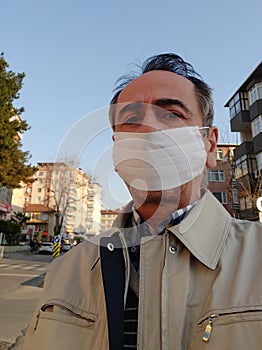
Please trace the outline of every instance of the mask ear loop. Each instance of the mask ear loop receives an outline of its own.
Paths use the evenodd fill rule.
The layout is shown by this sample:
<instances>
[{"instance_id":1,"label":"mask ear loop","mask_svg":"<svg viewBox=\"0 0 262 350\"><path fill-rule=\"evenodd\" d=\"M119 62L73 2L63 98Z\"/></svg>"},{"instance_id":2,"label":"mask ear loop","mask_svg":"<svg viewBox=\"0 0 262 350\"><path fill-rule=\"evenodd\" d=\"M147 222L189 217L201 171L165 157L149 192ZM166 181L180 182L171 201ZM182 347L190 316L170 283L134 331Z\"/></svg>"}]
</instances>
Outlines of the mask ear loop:
<instances>
[{"instance_id":1,"label":"mask ear loop","mask_svg":"<svg viewBox=\"0 0 262 350\"><path fill-rule=\"evenodd\" d=\"M208 135L208 134L210 127L206 126L202 127L199 127L199 129L201 133L201 134L203 137L207 137Z\"/></svg>"}]
</instances>

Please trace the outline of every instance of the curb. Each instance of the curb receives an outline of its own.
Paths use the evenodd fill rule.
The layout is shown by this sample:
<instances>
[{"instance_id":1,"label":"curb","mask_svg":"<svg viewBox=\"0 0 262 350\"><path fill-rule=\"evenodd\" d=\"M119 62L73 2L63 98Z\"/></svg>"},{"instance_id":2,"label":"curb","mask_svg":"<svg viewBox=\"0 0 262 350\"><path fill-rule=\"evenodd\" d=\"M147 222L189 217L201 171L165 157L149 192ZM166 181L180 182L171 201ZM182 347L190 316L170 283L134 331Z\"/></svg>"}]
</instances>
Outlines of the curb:
<instances>
[{"instance_id":1,"label":"curb","mask_svg":"<svg viewBox=\"0 0 262 350\"><path fill-rule=\"evenodd\" d=\"M22 350L23 345L24 343L24 339L27 329L27 327L21 331L22 335L19 335L16 339L15 343L10 345L12 346L6 349L10 350ZM1 350L1 347L0 349Z\"/></svg>"},{"instance_id":2,"label":"curb","mask_svg":"<svg viewBox=\"0 0 262 350\"><path fill-rule=\"evenodd\" d=\"M0 350L7 350L11 348L9 347L13 345L4 341L0 341Z\"/></svg>"}]
</instances>

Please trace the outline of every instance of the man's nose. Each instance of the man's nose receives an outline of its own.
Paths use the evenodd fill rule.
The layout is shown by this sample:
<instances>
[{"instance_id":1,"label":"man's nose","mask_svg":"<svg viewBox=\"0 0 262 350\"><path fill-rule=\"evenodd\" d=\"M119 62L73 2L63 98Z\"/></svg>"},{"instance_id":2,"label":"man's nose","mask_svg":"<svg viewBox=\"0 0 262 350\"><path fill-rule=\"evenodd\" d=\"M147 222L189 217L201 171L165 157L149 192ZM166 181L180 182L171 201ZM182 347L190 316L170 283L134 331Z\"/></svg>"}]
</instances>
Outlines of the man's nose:
<instances>
[{"instance_id":1,"label":"man's nose","mask_svg":"<svg viewBox=\"0 0 262 350\"><path fill-rule=\"evenodd\" d=\"M158 120L156 111L151 107L153 106L147 106L144 111L144 114L141 123L139 124L137 132L146 133L147 133L155 131L160 130L159 120Z\"/></svg>"}]
</instances>

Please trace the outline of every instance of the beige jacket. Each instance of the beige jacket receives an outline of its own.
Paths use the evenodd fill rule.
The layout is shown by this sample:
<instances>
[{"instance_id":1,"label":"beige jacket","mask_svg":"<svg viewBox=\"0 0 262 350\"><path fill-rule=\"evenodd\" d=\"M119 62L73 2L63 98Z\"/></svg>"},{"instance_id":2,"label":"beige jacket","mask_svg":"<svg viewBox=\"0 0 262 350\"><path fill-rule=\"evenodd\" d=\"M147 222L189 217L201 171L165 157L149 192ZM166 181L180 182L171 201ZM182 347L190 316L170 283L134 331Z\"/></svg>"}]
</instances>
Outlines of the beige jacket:
<instances>
[{"instance_id":1,"label":"beige jacket","mask_svg":"<svg viewBox=\"0 0 262 350\"><path fill-rule=\"evenodd\" d=\"M143 241L141 246L140 263L138 349L151 350L262 350L262 279L261 275L262 261L262 224L232 219L208 190L198 203L179 225L169 228L166 233ZM43 295L28 330L23 350L99 350L108 350L108 333L106 307L98 246L90 243L83 243L51 264L45 282ZM129 272L129 260L125 249L123 249L125 260L126 290L128 286ZM123 215L118 218L118 224L124 228L126 217Z\"/></svg>"}]
</instances>

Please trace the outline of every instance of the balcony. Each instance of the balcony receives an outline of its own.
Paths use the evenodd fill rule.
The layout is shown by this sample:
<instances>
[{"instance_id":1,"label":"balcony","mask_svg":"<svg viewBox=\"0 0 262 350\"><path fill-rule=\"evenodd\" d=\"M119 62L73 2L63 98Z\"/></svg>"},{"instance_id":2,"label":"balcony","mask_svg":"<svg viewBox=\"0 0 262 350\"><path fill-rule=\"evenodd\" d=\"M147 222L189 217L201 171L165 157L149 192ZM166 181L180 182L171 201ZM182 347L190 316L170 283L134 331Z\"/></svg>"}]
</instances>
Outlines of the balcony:
<instances>
[{"instance_id":1,"label":"balcony","mask_svg":"<svg viewBox=\"0 0 262 350\"><path fill-rule=\"evenodd\" d=\"M253 154L254 153L253 148L253 142L244 142L238 146L234 149L234 157L236 161L238 159L245 155L249 154Z\"/></svg>"},{"instance_id":2,"label":"balcony","mask_svg":"<svg viewBox=\"0 0 262 350\"><path fill-rule=\"evenodd\" d=\"M262 152L262 132L261 132L253 138L254 149L254 153L256 154L260 152Z\"/></svg>"},{"instance_id":3,"label":"balcony","mask_svg":"<svg viewBox=\"0 0 262 350\"><path fill-rule=\"evenodd\" d=\"M249 109L250 117L250 121L253 121L257 116L262 114L262 99L259 99L257 100L251 105Z\"/></svg>"},{"instance_id":4,"label":"balcony","mask_svg":"<svg viewBox=\"0 0 262 350\"><path fill-rule=\"evenodd\" d=\"M240 132L251 129L250 128L250 115L248 110L238 112L234 117L232 117L230 121L231 127L231 131L234 132Z\"/></svg>"}]
</instances>

